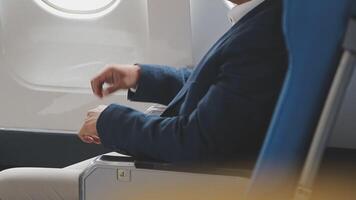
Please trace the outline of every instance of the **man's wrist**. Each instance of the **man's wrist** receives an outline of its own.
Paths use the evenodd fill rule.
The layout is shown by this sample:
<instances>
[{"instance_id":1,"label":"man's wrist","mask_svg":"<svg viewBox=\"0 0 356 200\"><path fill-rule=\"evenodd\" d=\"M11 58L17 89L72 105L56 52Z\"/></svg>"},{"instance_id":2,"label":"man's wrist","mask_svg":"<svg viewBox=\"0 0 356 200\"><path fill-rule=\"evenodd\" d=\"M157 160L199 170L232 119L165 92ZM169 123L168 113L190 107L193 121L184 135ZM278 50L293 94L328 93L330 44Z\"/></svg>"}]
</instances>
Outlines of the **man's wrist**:
<instances>
[{"instance_id":1,"label":"man's wrist","mask_svg":"<svg viewBox=\"0 0 356 200\"><path fill-rule=\"evenodd\" d=\"M135 80L136 84L128 89L130 90L130 91L134 93L137 91L139 79L140 79L141 72L141 68L139 64L135 64L133 65L135 69L135 73L136 81Z\"/></svg>"}]
</instances>

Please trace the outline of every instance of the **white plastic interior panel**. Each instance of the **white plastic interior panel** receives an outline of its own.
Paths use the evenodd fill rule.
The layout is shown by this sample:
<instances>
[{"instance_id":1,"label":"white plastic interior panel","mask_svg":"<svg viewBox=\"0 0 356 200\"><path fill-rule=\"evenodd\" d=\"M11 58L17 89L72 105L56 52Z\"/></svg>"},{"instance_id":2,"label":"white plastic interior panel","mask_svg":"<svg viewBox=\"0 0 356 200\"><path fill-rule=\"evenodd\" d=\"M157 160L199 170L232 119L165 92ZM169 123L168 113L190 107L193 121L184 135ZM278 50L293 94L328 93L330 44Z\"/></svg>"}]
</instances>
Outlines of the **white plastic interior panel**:
<instances>
[{"instance_id":1,"label":"white plastic interior panel","mask_svg":"<svg viewBox=\"0 0 356 200\"><path fill-rule=\"evenodd\" d=\"M3 48L6 62L19 82L25 86L35 89L47 90L88 88L90 79L104 66L109 63L161 63L173 65L183 65L192 64L192 56L189 6L186 1L162 0L149 1L145 0L121 0L114 10L99 18L89 18L84 20L59 17L51 12L50 8L39 6L38 0L15 0L9 1L3 0L2 7ZM160 8L169 8L175 4L173 12L170 8L169 15L175 15L167 20L166 16L168 11ZM67 1L63 1L61 6L66 6ZM78 3L86 4L86 1L78 1ZM52 0L52 3L60 2Z\"/></svg>"},{"instance_id":2,"label":"white plastic interior panel","mask_svg":"<svg viewBox=\"0 0 356 200\"><path fill-rule=\"evenodd\" d=\"M182 199L209 200L224 198L225 199L238 199L243 198L250 179L236 176L200 174L195 173L179 172L156 170L138 169L133 166L129 166L128 163L109 162L104 165L96 164L88 168L86 173L83 176L83 182L81 182L83 190L82 199L91 200L101 199L104 195L106 200L127 199L146 199L150 200L163 199L181 200ZM119 175L124 172L124 176Z\"/></svg>"},{"instance_id":3,"label":"white plastic interior panel","mask_svg":"<svg viewBox=\"0 0 356 200\"><path fill-rule=\"evenodd\" d=\"M193 43L193 55L194 63L198 63L199 61L204 55L216 40L221 36L232 26L227 17L227 12L229 11L229 7L226 0L190 0L191 8L192 39Z\"/></svg>"},{"instance_id":4,"label":"white plastic interior panel","mask_svg":"<svg viewBox=\"0 0 356 200\"><path fill-rule=\"evenodd\" d=\"M1 47L0 68L0 91L2 91L0 109L0 128L29 129L44 129L73 131L78 130L88 109L101 104L117 103L133 107L143 112L149 105L127 102L125 92L121 92L107 99L100 100L92 95L89 87L91 78L100 71L106 64L115 63L153 63L177 66L193 65L192 38L189 0L111 0L84 0L59 1L55 0L0 0L0 43ZM87 13L72 13L68 11L79 10ZM49 2L57 6L50 6Z\"/></svg>"}]
</instances>

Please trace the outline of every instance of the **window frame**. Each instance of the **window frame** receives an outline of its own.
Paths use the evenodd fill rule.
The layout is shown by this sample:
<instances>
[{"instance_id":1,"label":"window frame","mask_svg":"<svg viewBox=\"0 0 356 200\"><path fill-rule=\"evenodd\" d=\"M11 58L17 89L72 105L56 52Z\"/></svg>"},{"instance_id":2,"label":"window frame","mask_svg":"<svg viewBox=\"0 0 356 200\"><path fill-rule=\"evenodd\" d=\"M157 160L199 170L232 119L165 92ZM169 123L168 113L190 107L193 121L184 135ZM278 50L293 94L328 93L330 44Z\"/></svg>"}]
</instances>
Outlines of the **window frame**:
<instances>
[{"instance_id":1,"label":"window frame","mask_svg":"<svg viewBox=\"0 0 356 200\"><path fill-rule=\"evenodd\" d=\"M113 6L119 1L122 1L120 0L112 0L104 6L100 7L96 9L88 10L78 10L62 7L52 2L50 1L52 0L41 0L43 3L52 8L58 11L69 14L87 14L85 15L92 14L96 14L104 11L111 8Z\"/></svg>"}]
</instances>

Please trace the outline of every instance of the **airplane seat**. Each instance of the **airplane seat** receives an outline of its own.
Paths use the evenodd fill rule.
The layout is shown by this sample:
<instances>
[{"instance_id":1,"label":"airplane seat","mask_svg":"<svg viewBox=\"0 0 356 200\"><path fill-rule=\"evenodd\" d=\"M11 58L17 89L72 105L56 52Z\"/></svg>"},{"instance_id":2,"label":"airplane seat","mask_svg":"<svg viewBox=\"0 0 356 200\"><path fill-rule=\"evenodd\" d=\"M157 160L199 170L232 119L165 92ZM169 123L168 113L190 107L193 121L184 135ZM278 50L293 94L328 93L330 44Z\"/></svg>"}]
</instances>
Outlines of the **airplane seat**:
<instances>
[{"instance_id":1,"label":"airplane seat","mask_svg":"<svg viewBox=\"0 0 356 200\"><path fill-rule=\"evenodd\" d=\"M308 156L309 161L303 169L309 171L304 178L309 184L307 189L302 187L297 190L300 194L296 194L296 199L308 199L311 194L312 179L316 174L327 140L335 120L342 99L352 74L352 67L344 57L338 68L342 52L342 45L348 22L351 16L356 13L352 6L356 6L354 0L342 0L338 1L330 0L284 0L284 31L289 53L289 69L277 107L252 177L251 183L246 196L251 199L292 199L304 162ZM345 44L355 42L346 37Z\"/></svg>"},{"instance_id":2,"label":"airplane seat","mask_svg":"<svg viewBox=\"0 0 356 200\"><path fill-rule=\"evenodd\" d=\"M99 156L80 176L80 199L87 200L104 198L108 200L121 198L126 199L209 199L241 199L245 197L251 199L291 199L300 174L316 128L324 136L328 134L330 127L325 127L325 122L332 122L329 117L336 112L340 101L338 89L344 89L348 82L346 75L350 76L350 61L341 63L337 68L341 55L343 39L351 12L353 0L341 0L337 1L329 0L284 0L284 30L288 47L290 62L287 77L264 144L252 176L248 170L220 167L207 169L201 168L188 168L184 166L174 166L169 164L140 161L122 155L114 156ZM318 146L321 150L325 147L325 143ZM318 163L312 163L314 167ZM313 142L321 138L316 138Z\"/></svg>"}]
</instances>

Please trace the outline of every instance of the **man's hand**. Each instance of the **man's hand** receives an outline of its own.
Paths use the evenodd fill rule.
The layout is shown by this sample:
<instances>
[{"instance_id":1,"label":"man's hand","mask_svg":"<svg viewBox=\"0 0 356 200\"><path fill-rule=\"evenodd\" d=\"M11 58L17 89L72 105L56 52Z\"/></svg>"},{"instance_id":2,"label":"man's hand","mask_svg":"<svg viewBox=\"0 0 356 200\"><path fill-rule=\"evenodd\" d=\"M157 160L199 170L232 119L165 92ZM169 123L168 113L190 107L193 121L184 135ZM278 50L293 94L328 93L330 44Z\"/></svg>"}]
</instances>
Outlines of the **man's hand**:
<instances>
[{"instance_id":1,"label":"man's hand","mask_svg":"<svg viewBox=\"0 0 356 200\"><path fill-rule=\"evenodd\" d=\"M107 66L103 72L102 72L91 81L91 86L94 94L101 98L110 94L120 89L126 89L135 88L139 79L140 73L140 67L137 65L111 65ZM108 84L108 87L106 89L102 89L104 84Z\"/></svg>"},{"instance_id":2,"label":"man's hand","mask_svg":"<svg viewBox=\"0 0 356 200\"><path fill-rule=\"evenodd\" d=\"M88 143L101 144L101 141L98 135L96 127L97 121L100 115L105 109L108 106L104 105L101 105L96 108L88 111L85 121L82 127L79 132L79 137L83 142Z\"/></svg>"}]
</instances>

